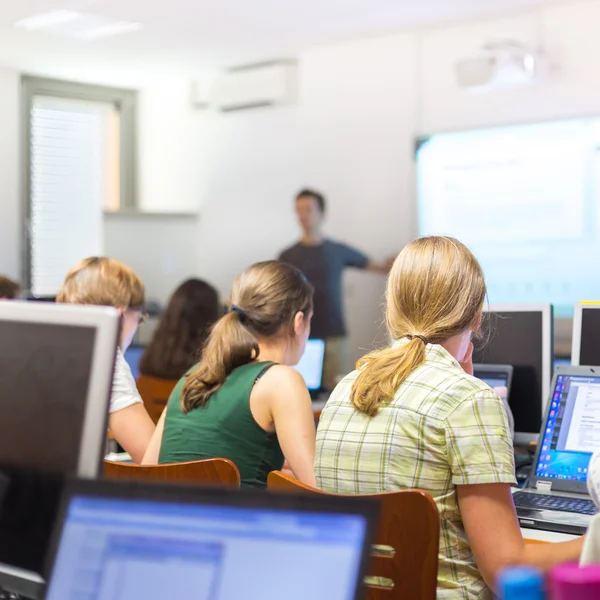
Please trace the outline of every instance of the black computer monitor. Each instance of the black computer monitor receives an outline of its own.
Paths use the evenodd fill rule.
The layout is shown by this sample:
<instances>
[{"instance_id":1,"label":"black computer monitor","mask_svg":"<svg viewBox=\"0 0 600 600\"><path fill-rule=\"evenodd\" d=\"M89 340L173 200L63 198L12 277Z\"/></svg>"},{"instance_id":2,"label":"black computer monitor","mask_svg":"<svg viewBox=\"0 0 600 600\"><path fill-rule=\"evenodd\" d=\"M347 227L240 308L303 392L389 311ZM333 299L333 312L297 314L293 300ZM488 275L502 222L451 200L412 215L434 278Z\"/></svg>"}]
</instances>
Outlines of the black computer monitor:
<instances>
[{"instance_id":1,"label":"black computer monitor","mask_svg":"<svg viewBox=\"0 0 600 600\"><path fill-rule=\"evenodd\" d=\"M600 302L583 302L576 305L573 322L572 355L572 364L576 366L600 366Z\"/></svg>"},{"instance_id":2,"label":"black computer monitor","mask_svg":"<svg viewBox=\"0 0 600 600\"><path fill-rule=\"evenodd\" d=\"M552 373L553 349L553 315L552 306L548 304L522 305L491 305L484 314L483 340L475 343L473 362L481 364L505 364L514 366L511 394L509 403L515 420L515 443L526 443L537 440L540 430L544 407L547 401Z\"/></svg>"},{"instance_id":3,"label":"black computer monitor","mask_svg":"<svg viewBox=\"0 0 600 600\"><path fill-rule=\"evenodd\" d=\"M119 332L119 315L113 308L25 302L0 302L0 454L0 586L29 596L31 584L40 583L48 543L65 477L74 475L90 479L98 476L105 449L108 409L115 353Z\"/></svg>"}]
</instances>

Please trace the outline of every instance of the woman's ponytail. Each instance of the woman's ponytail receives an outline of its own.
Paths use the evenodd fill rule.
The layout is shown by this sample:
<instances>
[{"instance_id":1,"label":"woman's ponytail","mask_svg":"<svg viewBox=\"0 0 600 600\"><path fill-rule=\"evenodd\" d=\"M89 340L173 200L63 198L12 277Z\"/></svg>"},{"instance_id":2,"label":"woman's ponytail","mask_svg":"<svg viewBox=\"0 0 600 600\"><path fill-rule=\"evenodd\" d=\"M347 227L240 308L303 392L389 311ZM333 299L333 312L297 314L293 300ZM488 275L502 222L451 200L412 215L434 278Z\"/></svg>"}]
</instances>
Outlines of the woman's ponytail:
<instances>
[{"instance_id":1,"label":"woman's ponytail","mask_svg":"<svg viewBox=\"0 0 600 600\"><path fill-rule=\"evenodd\" d=\"M205 405L209 397L217 391L223 384L228 376L237 368L249 363L257 358L259 354L259 345L256 337L243 322L244 318L239 312L233 311L220 318L213 327L202 352L202 361L198 366L188 377L182 391L181 398L181 408L184 413Z\"/></svg>"},{"instance_id":2,"label":"woman's ponytail","mask_svg":"<svg viewBox=\"0 0 600 600\"><path fill-rule=\"evenodd\" d=\"M416 369L425 362L425 342L416 336L412 340L403 345L386 349L368 354L358 362L357 367L360 371L352 387L351 398L354 407L359 411L371 417L376 415L381 405L391 401L401 383Z\"/></svg>"}]
</instances>

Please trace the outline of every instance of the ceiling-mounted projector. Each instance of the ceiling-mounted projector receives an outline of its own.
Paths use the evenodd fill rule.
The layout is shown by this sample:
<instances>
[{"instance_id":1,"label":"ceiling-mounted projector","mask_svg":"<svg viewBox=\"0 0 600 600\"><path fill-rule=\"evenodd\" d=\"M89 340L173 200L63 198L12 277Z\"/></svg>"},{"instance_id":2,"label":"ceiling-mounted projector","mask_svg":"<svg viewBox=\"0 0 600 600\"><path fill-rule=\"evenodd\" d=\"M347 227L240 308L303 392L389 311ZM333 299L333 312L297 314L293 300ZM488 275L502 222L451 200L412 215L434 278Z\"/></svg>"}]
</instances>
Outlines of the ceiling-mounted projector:
<instances>
[{"instance_id":1,"label":"ceiling-mounted projector","mask_svg":"<svg viewBox=\"0 0 600 600\"><path fill-rule=\"evenodd\" d=\"M546 61L541 51L535 50L517 42L509 40L487 44L483 48L482 56L457 61L455 65L455 74L459 86L469 91L478 91L478 92L530 84L536 81L542 71Z\"/></svg>"}]
</instances>

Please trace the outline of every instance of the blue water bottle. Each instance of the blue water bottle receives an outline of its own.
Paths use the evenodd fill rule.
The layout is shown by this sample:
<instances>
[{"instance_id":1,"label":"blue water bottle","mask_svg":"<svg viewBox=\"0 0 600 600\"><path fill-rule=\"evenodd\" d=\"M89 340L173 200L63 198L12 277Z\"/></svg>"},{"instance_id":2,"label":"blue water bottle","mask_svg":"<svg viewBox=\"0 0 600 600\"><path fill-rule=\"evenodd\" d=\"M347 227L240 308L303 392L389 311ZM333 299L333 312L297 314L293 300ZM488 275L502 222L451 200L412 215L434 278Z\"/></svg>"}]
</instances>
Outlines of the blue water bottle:
<instances>
[{"instance_id":1,"label":"blue water bottle","mask_svg":"<svg viewBox=\"0 0 600 600\"><path fill-rule=\"evenodd\" d=\"M529 567L511 567L502 571L499 576L497 582L498 598L501 600L544 600L544 582L542 574L536 569Z\"/></svg>"}]
</instances>

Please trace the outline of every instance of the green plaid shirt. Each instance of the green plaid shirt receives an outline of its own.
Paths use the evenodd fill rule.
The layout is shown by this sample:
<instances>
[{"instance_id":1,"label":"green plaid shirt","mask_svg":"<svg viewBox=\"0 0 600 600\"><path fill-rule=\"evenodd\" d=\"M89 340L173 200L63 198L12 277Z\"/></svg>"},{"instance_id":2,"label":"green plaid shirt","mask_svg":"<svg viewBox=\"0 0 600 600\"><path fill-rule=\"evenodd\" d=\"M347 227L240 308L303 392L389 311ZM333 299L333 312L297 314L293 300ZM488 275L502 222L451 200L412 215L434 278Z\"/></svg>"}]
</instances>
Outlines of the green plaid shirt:
<instances>
[{"instance_id":1,"label":"green plaid shirt","mask_svg":"<svg viewBox=\"0 0 600 600\"><path fill-rule=\"evenodd\" d=\"M466 374L455 359L440 345L427 345L426 361L403 382L390 403L382 407L377 415L371 418L354 410L350 400L351 387L357 376L357 371L350 374L337 386L321 414L317 434L315 471L318 487L325 491L349 494L364 494L416 488L426 491L434 498L440 513L441 529L438 580L438 599L479 599L491 596L477 568L463 527L456 494L456 485L496 483L515 483L513 450L503 403L486 384Z\"/></svg>"}]
</instances>

